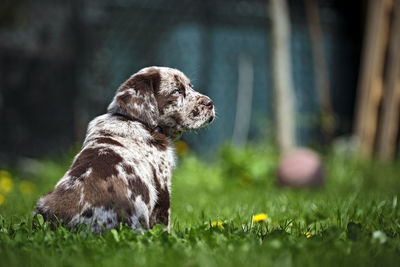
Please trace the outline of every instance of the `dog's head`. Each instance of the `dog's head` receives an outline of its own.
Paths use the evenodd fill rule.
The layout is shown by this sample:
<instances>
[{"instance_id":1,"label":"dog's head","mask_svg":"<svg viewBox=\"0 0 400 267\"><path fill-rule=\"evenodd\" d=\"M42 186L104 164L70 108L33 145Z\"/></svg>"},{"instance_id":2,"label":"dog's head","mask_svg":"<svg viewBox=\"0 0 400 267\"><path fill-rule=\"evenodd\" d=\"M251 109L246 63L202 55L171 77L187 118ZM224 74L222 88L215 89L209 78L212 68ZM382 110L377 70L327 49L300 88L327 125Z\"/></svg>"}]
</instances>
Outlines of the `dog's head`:
<instances>
[{"instance_id":1,"label":"dog's head","mask_svg":"<svg viewBox=\"0 0 400 267\"><path fill-rule=\"evenodd\" d=\"M165 134L172 138L175 138L185 131L200 128L212 122L215 116L213 101L210 98L195 91L189 79L181 72L175 69L164 67L149 67L141 70L132 76L120 86L112 102L108 108L108 112L124 114L145 124L152 129L160 127Z\"/></svg>"}]
</instances>

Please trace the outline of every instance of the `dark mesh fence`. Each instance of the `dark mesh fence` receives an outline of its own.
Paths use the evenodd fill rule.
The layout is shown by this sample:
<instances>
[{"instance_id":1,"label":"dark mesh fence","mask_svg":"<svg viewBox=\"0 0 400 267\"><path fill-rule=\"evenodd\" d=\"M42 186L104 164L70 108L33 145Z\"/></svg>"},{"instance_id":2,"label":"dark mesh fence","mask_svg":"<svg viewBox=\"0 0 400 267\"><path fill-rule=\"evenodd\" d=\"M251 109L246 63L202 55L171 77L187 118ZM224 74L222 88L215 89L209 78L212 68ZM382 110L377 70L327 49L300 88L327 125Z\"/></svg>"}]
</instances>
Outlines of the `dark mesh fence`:
<instances>
[{"instance_id":1,"label":"dark mesh fence","mask_svg":"<svg viewBox=\"0 0 400 267\"><path fill-rule=\"evenodd\" d=\"M77 0L69 1L38 0L34 1L6 1L0 4L0 119L1 123L0 140L0 158L7 159L16 156L40 156L63 151L74 142L81 142L89 120L104 112L118 86L132 74L141 68L152 65L163 65L178 68L191 78L196 89L212 97L219 117L211 127L184 137L191 147L198 150L212 151L211 147L231 140L235 122L240 59L244 57L250 62L253 71L252 100L249 135L250 139L272 134L272 115L273 107L270 54L270 24L266 1L236 1L232 0L206 1L189 0L179 1L156 0L152 1L123 0L115 1L89 1ZM321 10L326 54L331 72L331 86L334 104L349 100L342 94L350 94L350 102L338 105L338 113L345 122L351 120L359 51L359 36L346 26L355 18L343 11L358 5L342 7L333 1L320 1ZM292 21L292 59L299 123L299 141L306 144L312 138L315 125L313 119L318 108L308 33L302 1L289 1ZM343 126L340 131L345 132L351 127Z\"/></svg>"}]
</instances>

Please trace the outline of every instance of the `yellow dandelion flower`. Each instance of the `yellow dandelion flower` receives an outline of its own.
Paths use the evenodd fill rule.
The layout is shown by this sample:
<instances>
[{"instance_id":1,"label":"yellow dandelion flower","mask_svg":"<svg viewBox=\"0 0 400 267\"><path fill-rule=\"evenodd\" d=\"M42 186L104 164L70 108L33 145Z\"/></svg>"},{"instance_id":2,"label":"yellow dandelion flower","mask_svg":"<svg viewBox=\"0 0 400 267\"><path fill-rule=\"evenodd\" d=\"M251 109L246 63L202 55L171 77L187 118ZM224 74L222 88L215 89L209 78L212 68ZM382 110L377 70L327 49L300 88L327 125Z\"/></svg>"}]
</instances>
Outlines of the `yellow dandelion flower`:
<instances>
[{"instance_id":1,"label":"yellow dandelion flower","mask_svg":"<svg viewBox=\"0 0 400 267\"><path fill-rule=\"evenodd\" d=\"M175 146L176 152L178 156L183 156L188 153L189 148L187 144L183 141L177 141L175 144Z\"/></svg>"},{"instance_id":2,"label":"yellow dandelion flower","mask_svg":"<svg viewBox=\"0 0 400 267\"><path fill-rule=\"evenodd\" d=\"M259 213L261 214L257 214L253 216L253 223L263 222L266 221L268 217L267 214L263 213Z\"/></svg>"},{"instance_id":3,"label":"yellow dandelion flower","mask_svg":"<svg viewBox=\"0 0 400 267\"><path fill-rule=\"evenodd\" d=\"M28 181L21 181L20 185L19 186L20 191L24 194L27 195L29 195L33 193L35 185L32 183Z\"/></svg>"},{"instance_id":4,"label":"yellow dandelion flower","mask_svg":"<svg viewBox=\"0 0 400 267\"><path fill-rule=\"evenodd\" d=\"M310 238L311 236L310 232L304 232L304 235L307 237L305 238Z\"/></svg>"},{"instance_id":5,"label":"yellow dandelion flower","mask_svg":"<svg viewBox=\"0 0 400 267\"><path fill-rule=\"evenodd\" d=\"M4 204L5 200L5 199L4 195L0 194L0 205Z\"/></svg>"},{"instance_id":6,"label":"yellow dandelion flower","mask_svg":"<svg viewBox=\"0 0 400 267\"><path fill-rule=\"evenodd\" d=\"M224 229L223 222L217 221L219 222L213 221L211 224L212 227L218 227L220 229Z\"/></svg>"},{"instance_id":7,"label":"yellow dandelion flower","mask_svg":"<svg viewBox=\"0 0 400 267\"><path fill-rule=\"evenodd\" d=\"M11 178L6 176L2 176L0 179L0 191L5 192L3 193L7 193L11 191L13 187L13 184Z\"/></svg>"}]
</instances>

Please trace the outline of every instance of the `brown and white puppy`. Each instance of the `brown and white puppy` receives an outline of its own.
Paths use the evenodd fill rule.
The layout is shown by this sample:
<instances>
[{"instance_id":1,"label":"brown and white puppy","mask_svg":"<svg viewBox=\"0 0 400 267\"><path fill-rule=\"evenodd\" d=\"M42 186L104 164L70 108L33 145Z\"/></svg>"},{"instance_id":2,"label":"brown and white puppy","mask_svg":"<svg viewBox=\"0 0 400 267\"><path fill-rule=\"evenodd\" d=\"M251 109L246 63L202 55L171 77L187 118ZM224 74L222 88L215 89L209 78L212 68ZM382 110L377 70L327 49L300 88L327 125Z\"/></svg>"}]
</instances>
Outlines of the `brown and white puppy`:
<instances>
[{"instance_id":1,"label":"brown and white puppy","mask_svg":"<svg viewBox=\"0 0 400 267\"><path fill-rule=\"evenodd\" d=\"M164 67L151 67L143 69L132 76L119 87L107 113L96 118L89 123L87 134L81 151L75 158L70 168L57 184L53 190L39 199L35 212L42 215L47 221L60 222L70 228L83 223L90 226L93 232L99 232L117 227L121 223L127 224L133 229L148 229L159 223L169 227L170 217L170 191L172 171L175 165L175 159L172 141L178 138L185 131L202 127L212 122L215 116L213 102L210 98L195 91L187 77L180 70Z\"/></svg>"}]
</instances>

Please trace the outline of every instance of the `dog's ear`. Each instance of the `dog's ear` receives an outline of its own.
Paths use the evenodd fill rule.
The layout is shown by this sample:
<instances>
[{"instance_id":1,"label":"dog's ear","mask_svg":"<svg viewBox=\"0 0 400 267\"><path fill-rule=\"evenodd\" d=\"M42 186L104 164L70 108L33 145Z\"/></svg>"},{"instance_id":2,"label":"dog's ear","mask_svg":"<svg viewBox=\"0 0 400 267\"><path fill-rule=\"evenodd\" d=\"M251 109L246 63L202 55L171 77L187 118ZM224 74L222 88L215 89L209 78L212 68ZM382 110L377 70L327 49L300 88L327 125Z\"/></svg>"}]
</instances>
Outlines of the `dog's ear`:
<instances>
[{"instance_id":1,"label":"dog's ear","mask_svg":"<svg viewBox=\"0 0 400 267\"><path fill-rule=\"evenodd\" d=\"M158 123L159 112L155 94L159 90L160 82L160 74L158 70L154 68L151 68L133 75L119 87L113 101L108 108L108 112L116 112L117 110L131 117L139 120L145 123L152 128L156 127Z\"/></svg>"}]
</instances>

